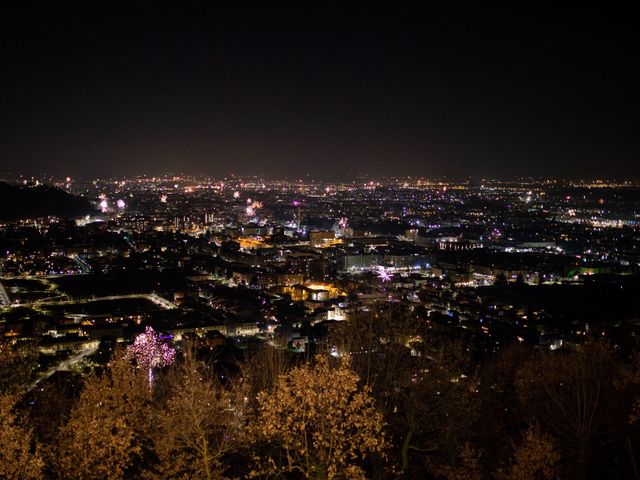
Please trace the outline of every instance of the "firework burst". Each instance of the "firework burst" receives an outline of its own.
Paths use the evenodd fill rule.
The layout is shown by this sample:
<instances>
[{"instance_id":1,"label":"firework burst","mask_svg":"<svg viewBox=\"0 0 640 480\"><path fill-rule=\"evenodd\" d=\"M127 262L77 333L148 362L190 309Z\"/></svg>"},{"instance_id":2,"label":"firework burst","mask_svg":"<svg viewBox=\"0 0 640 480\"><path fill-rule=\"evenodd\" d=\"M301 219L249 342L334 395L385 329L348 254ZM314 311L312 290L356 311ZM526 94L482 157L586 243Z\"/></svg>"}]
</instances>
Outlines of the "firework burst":
<instances>
[{"instance_id":1,"label":"firework burst","mask_svg":"<svg viewBox=\"0 0 640 480\"><path fill-rule=\"evenodd\" d=\"M385 267L381 266L380 265L377 269L377 276L383 283L388 282L391 280L391 275L389 271Z\"/></svg>"}]
</instances>

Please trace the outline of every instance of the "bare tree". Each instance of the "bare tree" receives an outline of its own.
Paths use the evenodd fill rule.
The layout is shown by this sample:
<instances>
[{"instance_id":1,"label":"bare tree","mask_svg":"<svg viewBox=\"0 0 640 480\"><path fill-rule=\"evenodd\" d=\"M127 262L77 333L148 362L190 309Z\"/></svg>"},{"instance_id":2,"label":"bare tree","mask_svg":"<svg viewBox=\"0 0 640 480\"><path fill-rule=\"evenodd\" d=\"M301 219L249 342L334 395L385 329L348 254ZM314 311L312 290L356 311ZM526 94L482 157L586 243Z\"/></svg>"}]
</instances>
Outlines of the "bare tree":
<instances>
[{"instance_id":1,"label":"bare tree","mask_svg":"<svg viewBox=\"0 0 640 480\"><path fill-rule=\"evenodd\" d=\"M435 336L423 318L406 307L386 303L368 312L363 312L338 325L329 337L328 343L336 348L337 352L349 356L351 366L369 387L389 426L388 431L401 471L408 475L412 472L424 472L426 463L432 470L451 463L458 457L459 445L469 439L471 424L477 411L477 401L474 388L475 380L469 353L461 341Z\"/></svg>"},{"instance_id":2,"label":"bare tree","mask_svg":"<svg viewBox=\"0 0 640 480\"><path fill-rule=\"evenodd\" d=\"M564 458L574 461L571 475L579 479L586 478L589 464L598 454L593 448L596 435L602 430L605 412L603 399L608 392L612 390L613 364L610 348L604 343L590 342L568 353L556 352L546 352L535 355L523 365L518 374L517 387L521 400L535 418L539 419L553 436Z\"/></svg>"},{"instance_id":3,"label":"bare tree","mask_svg":"<svg viewBox=\"0 0 640 480\"><path fill-rule=\"evenodd\" d=\"M435 476L449 480L481 480L485 478L482 472L481 453L476 449L472 447L469 443L465 443L460 450L458 457L459 461L454 465L445 465L436 468Z\"/></svg>"},{"instance_id":4,"label":"bare tree","mask_svg":"<svg viewBox=\"0 0 640 480\"><path fill-rule=\"evenodd\" d=\"M416 358L410 380L396 396L397 412L393 422L404 429L401 453L401 468L403 472L411 472L410 461L413 457L418 468L424 468L435 472L447 465L454 465L459 457L459 445L472 441L473 425L479 413L479 404L475 388L476 382L465 347L461 342L449 340L425 341L420 356Z\"/></svg>"},{"instance_id":5,"label":"bare tree","mask_svg":"<svg viewBox=\"0 0 640 480\"><path fill-rule=\"evenodd\" d=\"M70 479L120 480L130 475L133 464L141 462L149 429L150 409L149 405L150 393L144 371L134 369L120 352L116 352L107 370L101 376L93 375L88 378L77 402L71 412L69 422L60 428L55 452L51 455L55 469L61 478Z\"/></svg>"},{"instance_id":6,"label":"bare tree","mask_svg":"<svg viewBox=\"0 0 640 480\"><path fill-rule=\"evenodd\" d=\"M269 345L263 345L248 360L243 368L244 375L250 382L251 387L250 400L254 399L260 391L266 391L271 389L281 375L287 372L293 365L293 360L289 357L284 345L277 347L273 347Z\"/></svg>"},{"instance_id":7,"label":"bare tree","mask_svg":"<svg viewBox=\"0 0 640 480\"><path fill-rule=\"evenodd\" d=\"M165 405L157 410L155 423L156 427L153 433L153 445L158 458L157 465L145 475L150 478L217 479L221 479L226 469L225 456L241 449L245 443L245 436L247 393L247 385L240 376L224 385L212 374L211 369L197 361L192 353L185 356L184 362L175 366L168 376L171 393Z\"/></svg>"}]
</instances>

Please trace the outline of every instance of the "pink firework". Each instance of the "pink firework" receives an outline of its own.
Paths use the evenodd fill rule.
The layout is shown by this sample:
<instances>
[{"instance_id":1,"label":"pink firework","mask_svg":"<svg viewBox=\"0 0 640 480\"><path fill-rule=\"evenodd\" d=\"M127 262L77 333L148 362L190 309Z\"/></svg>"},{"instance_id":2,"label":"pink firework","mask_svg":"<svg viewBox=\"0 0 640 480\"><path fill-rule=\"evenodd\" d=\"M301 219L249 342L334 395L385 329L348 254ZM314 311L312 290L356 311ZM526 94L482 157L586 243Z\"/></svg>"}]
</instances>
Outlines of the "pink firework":
<instances>
[{"instance_id":1,"label":"pink firework","mask_svg":"<svg viewBox=\"0 0 640 480\"><path fill-rule=\"evenodd\" d=\"M391 276L389 272L385 267L379 266L377 270L377 275L378 277L383 283L391 280Z\"/></svg>"},{"instance_id":2,"label":"pink firework","mask_svg":"<svg viewBox=\"0 0 640 480\"><path fill-rule=\"evenodd\" d=\"M252 202L246 207L245 212L248 216L254 216L257 212L258 210L262 208L263 204L262 203L258 201L253 201L255 202Z\"/></svg>"},{"instance_id":3,"label":"pink firework","mask_svg":"<svg viewBox=\"0 0 640 480\"><path fill-rule=\"evenodd\" d=\"M133 344L127 347L127 353L130 358L135 358L137 363L140 367L148 370L149 381L150 387L153 381L153 368L161 368L170 365L175 361L175 350L161 340L160 336L152 327L147 326L144 332L136 337Z\"/></svg>"}]
</instances>

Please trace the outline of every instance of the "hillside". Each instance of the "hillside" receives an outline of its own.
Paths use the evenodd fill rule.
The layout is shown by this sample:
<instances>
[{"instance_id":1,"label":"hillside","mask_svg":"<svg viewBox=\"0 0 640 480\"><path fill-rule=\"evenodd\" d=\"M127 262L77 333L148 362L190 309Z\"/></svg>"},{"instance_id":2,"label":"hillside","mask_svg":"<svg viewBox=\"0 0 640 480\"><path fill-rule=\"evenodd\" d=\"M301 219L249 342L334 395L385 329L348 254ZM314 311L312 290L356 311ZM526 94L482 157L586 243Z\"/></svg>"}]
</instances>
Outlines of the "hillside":
<instances>
[{"instance_id":1,"label":"hillside","mask_svg":"<svg viewBox=\"0 0 640 480\"><path fill-rule=\"evenodd\" d=\"M5 182L0 182L0 220L10 220L36 217L51 216L72 217L91 213L95 211L88 199L69 194L57 188L49 186L18 186L9 184Z\"/></svg>"}]
</instances>

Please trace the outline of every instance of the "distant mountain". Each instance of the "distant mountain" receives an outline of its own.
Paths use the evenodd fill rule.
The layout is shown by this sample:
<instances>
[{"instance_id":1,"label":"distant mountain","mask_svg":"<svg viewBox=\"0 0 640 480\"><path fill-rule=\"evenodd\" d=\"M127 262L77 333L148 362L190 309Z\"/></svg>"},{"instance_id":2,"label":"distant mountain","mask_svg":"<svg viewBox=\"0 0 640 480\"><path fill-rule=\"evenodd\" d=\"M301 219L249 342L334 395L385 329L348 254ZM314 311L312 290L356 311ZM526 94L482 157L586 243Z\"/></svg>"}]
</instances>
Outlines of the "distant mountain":
<instances>
[{"instance_id":1,"label":"distant mountain","mask_svg":"<svg viewBox=\"0 0 640 480\"><path fill-rule=\"evenodd\" d=\"M51 216L69 217L78 216L94 213L95 209L87 199L69 194L57 188L49 186L22 186L12 185L5 182L0 182L0 220L7 220Z\"/></svg>"}]
</instances>

